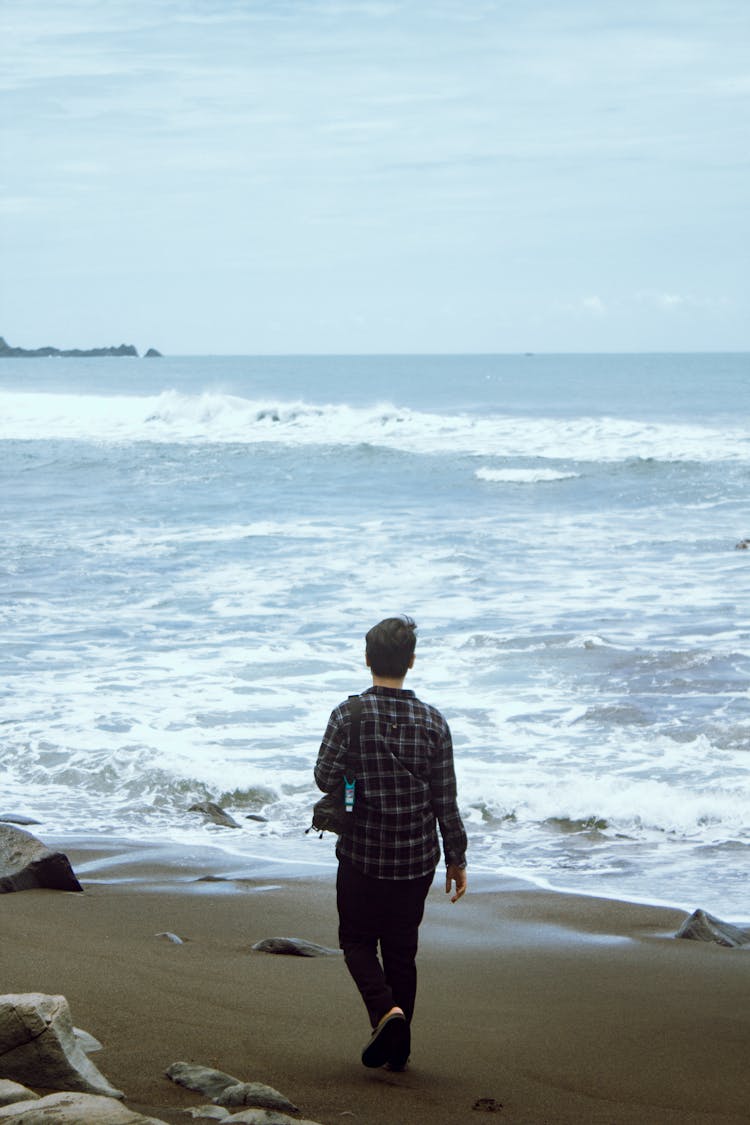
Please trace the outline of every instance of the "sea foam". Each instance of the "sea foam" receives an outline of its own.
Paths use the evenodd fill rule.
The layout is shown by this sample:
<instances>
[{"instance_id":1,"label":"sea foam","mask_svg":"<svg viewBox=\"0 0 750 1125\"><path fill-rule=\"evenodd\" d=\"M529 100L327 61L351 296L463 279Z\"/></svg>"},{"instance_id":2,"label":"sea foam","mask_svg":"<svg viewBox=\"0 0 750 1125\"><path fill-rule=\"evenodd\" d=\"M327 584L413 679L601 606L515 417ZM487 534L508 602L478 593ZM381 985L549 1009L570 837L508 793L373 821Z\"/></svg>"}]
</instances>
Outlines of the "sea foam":
<instances>
[{"instance_id":1,"label":"sea foam","mask_svg":"<svg viewBox=\"0 0 750 1125\"><path fill-rule=\"evenodd\" d=\"M259 400L212 392L191 395L168 389L156 396L120 395L109 396L14 392L0 393L0 439L31 440L74 440L107 443L118 442L209 443L353 446L365 444L419 454L454 452L466 455L525 458L538 457L586 462L611 462L629 459L676 461L750 460L750 442L745 430L684 423L658 423L607 417L551 418L500 414L444 414L403 409L390 404L354 407L340 402L319 406L301 401ZM479 471L481 479L523 482L555 479L540 470L502 469L503 477L492 475L501 470L486 467Z\"/></svg>"}]
</instances>

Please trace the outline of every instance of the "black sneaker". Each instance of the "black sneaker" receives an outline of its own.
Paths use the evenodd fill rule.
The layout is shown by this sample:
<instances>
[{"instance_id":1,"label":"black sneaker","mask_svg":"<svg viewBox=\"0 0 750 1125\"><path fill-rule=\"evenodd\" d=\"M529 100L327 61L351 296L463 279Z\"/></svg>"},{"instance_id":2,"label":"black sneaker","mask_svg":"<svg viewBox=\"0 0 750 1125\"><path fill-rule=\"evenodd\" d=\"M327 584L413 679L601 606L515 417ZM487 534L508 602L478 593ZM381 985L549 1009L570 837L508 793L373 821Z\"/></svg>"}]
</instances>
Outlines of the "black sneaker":
<instances>
[{"instance_id":1,"label":"black sneaker","mask_svg":"<svg viewBox=\"0 0 750 1125\"><path fill-rule=\"evenodd\" d=\"M408 1058L409 1050L409 1027L403 1013L399 1011L388 1014L382 1019L373 1032L361 1055L362 1062L366 1067L373 1068L381 1067L393 1058Z\"/></svg>"},{"instance_id":2,"label":"black sneaker","mask_svg":"<svg viewBox=\"0 0 750 1125\"><path fill-rule=\"evenodd\" d=\"M410 1027L407 1022L405 1039L400 1047L394 1049L389 1056L386 1064L386 1069L392 1072L401 1072L407 1069L410 1053L411 1042Z\"/></svg>"}]
</instances>

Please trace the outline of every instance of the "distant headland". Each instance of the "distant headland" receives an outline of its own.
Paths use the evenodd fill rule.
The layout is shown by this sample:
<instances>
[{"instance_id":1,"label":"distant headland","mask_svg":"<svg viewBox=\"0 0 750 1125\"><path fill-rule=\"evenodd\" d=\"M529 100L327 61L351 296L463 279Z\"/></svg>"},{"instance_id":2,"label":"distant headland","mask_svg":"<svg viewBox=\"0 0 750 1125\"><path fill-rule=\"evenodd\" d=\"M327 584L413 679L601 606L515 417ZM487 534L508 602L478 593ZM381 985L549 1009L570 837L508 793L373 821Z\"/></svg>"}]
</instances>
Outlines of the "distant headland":
<instances>
[{"instance_id":1,"label":"distant headland","mask_svg":"<svg viewBox=\"0 0 750 1125\"><path fill-rule=\"evenodd\" d=\"M86 349L60 349L49 346L33 349L25 349L8 345L4 338L0 336L0 358L70 357L104 357L108 356L121 357L138 357L138 350L132 345L124 345ZM152 347L145 353L144 358L161 357L161 353Z\"/></svg>"}]
</instances>

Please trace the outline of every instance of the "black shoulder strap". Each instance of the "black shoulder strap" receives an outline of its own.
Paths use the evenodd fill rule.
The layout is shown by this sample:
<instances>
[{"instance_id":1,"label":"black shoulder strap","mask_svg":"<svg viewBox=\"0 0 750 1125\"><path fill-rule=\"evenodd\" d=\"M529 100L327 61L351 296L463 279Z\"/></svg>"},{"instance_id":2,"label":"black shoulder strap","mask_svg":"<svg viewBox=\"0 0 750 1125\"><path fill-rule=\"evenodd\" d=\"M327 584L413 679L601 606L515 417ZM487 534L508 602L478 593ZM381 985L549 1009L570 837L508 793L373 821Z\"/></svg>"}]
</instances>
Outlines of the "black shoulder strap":
<instances>
[{"instance_id":1,"label":"black shoulder strap","mask_svg":"<svg viewBox=\"0 0 750 1125\"><path fill-rule=\"evenodd\" d=\"M347 777L351 777L353 764L359 756L360 748L360 726L362 710L362 701L360 695L353 695L348 697L350 702L350 725L349 740L345 770Z\"/></svg>"}]
</instances>

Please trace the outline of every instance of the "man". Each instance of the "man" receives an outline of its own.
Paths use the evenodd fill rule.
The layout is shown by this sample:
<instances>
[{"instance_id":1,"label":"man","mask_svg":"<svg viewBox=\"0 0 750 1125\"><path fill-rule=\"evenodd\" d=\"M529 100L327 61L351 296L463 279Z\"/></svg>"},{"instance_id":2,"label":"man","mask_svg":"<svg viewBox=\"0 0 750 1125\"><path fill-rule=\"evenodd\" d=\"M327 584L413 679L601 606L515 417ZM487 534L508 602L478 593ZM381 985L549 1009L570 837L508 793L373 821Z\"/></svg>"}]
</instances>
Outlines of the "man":
<instances>
[{"instance_id":1,"label":"man","mask_svg":"<svg viewBox=\"0 0 750 1125\"><path fill-rule=\"evenodd\" d=\"M403 688L405 676L414 663L417 627L409 617L384 619L366 635L366 660L374 684L361 695L360 748L347 768L356 780L351 828L338 838L337 902L339 917L339 940L347 966L363 998L373 1031L361 1055L364 1066L404 1070L409 1057L417 979L415 962L424 904L440 855L437 830L439 824L446 864L446 892L454 903L466 893L466 834L457 807L452 742L448 724L437 709L420 701L412 691ZM345 772L351 725L352 698L332 711L315 766L315 783L326 793L336 788Z\"/></svg>"}]
</instances>

